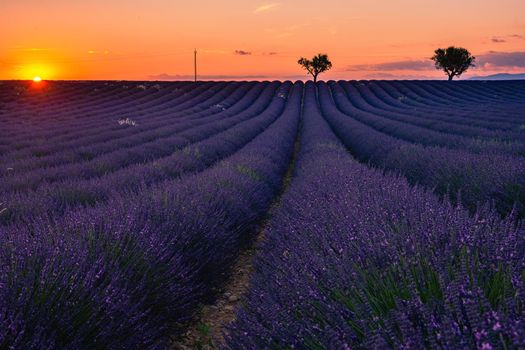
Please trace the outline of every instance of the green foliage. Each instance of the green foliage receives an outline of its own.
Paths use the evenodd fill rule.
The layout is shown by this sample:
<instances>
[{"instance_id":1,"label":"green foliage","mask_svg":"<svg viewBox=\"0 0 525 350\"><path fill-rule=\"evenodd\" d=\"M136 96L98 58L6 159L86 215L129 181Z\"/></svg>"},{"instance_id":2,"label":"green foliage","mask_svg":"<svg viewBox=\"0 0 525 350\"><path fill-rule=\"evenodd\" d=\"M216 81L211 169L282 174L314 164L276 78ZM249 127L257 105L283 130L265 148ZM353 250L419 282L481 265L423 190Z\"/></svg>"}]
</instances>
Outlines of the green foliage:
<instances>
[{"instance_id":1,"label":"green foliage","mask_svg":"<svg viewBox=\"0 0 525 350\"><path fill-rule=\"evenodd\" d=\"M197 332L199 333L193 343L193 347L198 350L211 349L217 349L217 347L214 343L212 337L211 327L205 323L199 322L196 327Z\"/></svg>"},{"instance_id":2,"label":"green foliage","mask_svg":"<svg viewBox=\"0 0 525 350\"><path fill-rule=\"evenodd\" d=\"M332 68L332 64L329 59L327 54L318 54L310 60L306 58L302 57L298 60L298 64L302 66L308 73L312 75L312 76L315 83L319 74L324 72Z\"/></svg>"},{"instance_id":3,"label":"green foliage","mask_svg":"<svg viewBox=\"0 0 525 350\"><path fill-rule=\"evenodd\" d=\"M86 188L76 187L72 185L65 185L50 194L50 196L57 205L64 207L76 205L93 206L97 200L96 194Z\"/></svg>"},{"instance_id":4,"label":"green foliage","mask_svg":"<svg viewBox=\"0 0 525 350\"><path fill-rule=\"evenodd\" d=\"M95 156L92 152L88 151L79 150L78 152L77 150L77 156L82 160L87 161L92 160Z\"/></svg>"},{"instance_id":5,"label":"green foliage","mask_svg":"<svg viewBox=\"0 0 525 350\"><path fill-rule=\"evenodd\" d=\"M474 66L475 58L467 49L458 47L451 46L445 49L440 48L436 50L434 56L431 58L435 63L436 70L437 69L443 70L448 76L449 80L452 80L455 76L459 76L458 77L470 68Z\"/></svg>"},{"instance_id":6,"label":"green foliage","mask_svg":"<svg viewBox=\"0 0 525 350\"><path fill-rule=\"evenodd\" d=\"M499 307L504 302L506 297L512 296L513 292L513 287L511 279L510 271L508 269L504 269L501 263L497 271L491 275L489 275L483 286L483 289L492 307L495 308Z\"/></svg>"},{"instance_id":7,"label":"green foliage","mask_svg":"<svg viewBox=\"0 0 525 350\"><path fill-rule=\"evenodd\" d=\"M305 349L312 350L326 350L326 348L316 340L311 338L307 338L306 340L305 338L304 345Z\"/></svg>"},{"instance_id":8,"label":"green foliage","mask_svg":"<svg viewBox=\"0 0 525 350\"><path fill-rule=\"evenodd\" d=\"M206 336L208 336L211 334L211 330L210 326L204 323L200 322L197 326L197 330L201 333Z\"/></svg>"},{"instance_id":9,"label":"green foliage","mask_svg":"<svg viewBox=\"0 0 525 350\"><path fill-rule=\"evenodd\" d=\"M241 164L237 164L239 165L236 165L236 170L240 173L246 175L255 181L261 181L262 179L260 175L254 170L248 167Z\"/></svg>"},{"instance_id":10,"label":"green foliage","mask_svg":"<svg viewBox=\"0 0 525 350\"><path fill-rule=\"evenodd\" d=\"M385 326L384 322L394 310L399 309L399 302L411 300L416 296L423 304L432 305L439 305L445 303L445 296L439 274L428 260L421 258L416 262L402 261L398 264L389 266L385 269L368 268L364 269L356 265L353 270L357 273L352 287L341 289L334 289L329 292L332 298L344 305L355 314L360 314L370 311L375 322L367 326L381 328ZM493 269L481 266L476 253L471 254L464 250L451 259L451 263L448 269L448 280L455 281L462 277L460 271L462 266L466 267L467 277L473 284L481 289L493 309L503 312L507 312L503 306L505 300L516 297L516 291L511 279L511 273L508 266L501 264ZM348 325L354 330L357 337L363 340L366 333L359 321L355 319L347 319ZM522 275L525 281L525 269Z\"/></svg>"}]
</instances>

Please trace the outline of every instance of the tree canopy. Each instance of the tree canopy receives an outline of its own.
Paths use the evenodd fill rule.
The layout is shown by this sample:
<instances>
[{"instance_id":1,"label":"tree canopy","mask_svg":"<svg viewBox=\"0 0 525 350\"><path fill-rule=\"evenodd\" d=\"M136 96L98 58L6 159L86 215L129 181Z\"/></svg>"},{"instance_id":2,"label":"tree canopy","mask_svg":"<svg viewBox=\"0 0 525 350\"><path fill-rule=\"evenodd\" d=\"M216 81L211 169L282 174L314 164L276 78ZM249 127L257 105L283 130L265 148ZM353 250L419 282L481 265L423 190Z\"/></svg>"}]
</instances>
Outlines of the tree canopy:
<instances>
[{"instance_id":1,"label":"tree canopy","mask_svg":"<svg viewBox=\"0 0 525 350\"><path fill-rule=\"evenodd\" d=\"M306 58L302 57L298 60L298 64L300 64L308 73L312 75L314 83L316 82L319 74L324 72L328 70L332 67L332 63L329 59L327 54L318 54L310 60Z\"/></svg>"},{"instance_id":2,"label":"tree canopy","mask_svg":"<svg viewBox=\"0 0 525 350\"><path fill-rule=\"evenodd\" d=\"M445 49L440 48L436 50L434 56L431 58L435 63L436 70L437 69L443 70L448 76L448 80L452 80L456 76L458 77L474 65L475 59L467 49L459 47L451 46Z\"/></svg>"}]
</instances>

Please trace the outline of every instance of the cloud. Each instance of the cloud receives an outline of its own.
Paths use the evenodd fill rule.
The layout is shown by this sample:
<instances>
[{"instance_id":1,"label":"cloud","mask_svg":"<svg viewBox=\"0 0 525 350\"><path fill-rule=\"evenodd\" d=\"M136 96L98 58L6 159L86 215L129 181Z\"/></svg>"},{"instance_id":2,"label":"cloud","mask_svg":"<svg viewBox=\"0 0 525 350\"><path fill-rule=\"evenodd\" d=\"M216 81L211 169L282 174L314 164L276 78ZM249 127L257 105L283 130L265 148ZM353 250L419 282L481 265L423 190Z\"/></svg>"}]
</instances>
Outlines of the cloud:
<instances>
[{"instance_id":1,"label":"cloud","mask_svg":"<svg viewBox=\"0 0 525 350\"><path fill-rule=\"evenodd\" d=\"M252 52L241 50L235 50L234 53L235 55L239 55L244 56L253 54L252 53Z\"/></svg>"},{"instance_id":2,"label":"cloud","mask_svg":"<svg viewBox=\"0 0 525 350\"><path fill-rule=\"evenodd\" d=\"M107 55L111 52L108 50L100 51L92 50L88 50L87 53L91 55L96 54L102 54Z\"/></svg>"},{"instance_id":3,"label":"cloud","mask_svg":"<svg viewBox=\"0 0 525 350\"><path fill-rule=\"evenodd\" d=\"M376 64L368 64L352 65L347 67L346 71L395 71L399 70L424 71L433 69L434 65L430 59L428 60L406 60L402 61L388 62Z\"/></svg>"},{"instance_id":4,"label":"cloud","mask_svg":"<svg viewBox=\"0 0 525 350\"><path fill-rule=\"evenodd\" d=\"M268 56L273 56L279 54L276 52L263 52L263 55Z\"/></svg>"},{"instance_id":5,"label":"cloud","mask_svg":"<svg viewBox=\"0 0 525 350\"><path fill-rule=\"evenodd\" d=\"M525 68L525 52L503 52L489 51L488 53L477 56L476 65L479 67L490 69L495 68Z\"/></svg>"},{"instance_id":6,"label":"cloud","mask_svg":"<svg viewBox=\"0 0 525 350\"><path fill-rule=\"evenodd\" d=\"M508 35L502 35L494 36L491 38L491 42L496 43L504 43L510 41L512 41L516 39L521 40L525 40L525 36L518 34L512 34Z\"/></svg>"},{"instance_id":7,"label":"cloud","mask_svg":"<svg viewBox=\"0 0 525 350\"><path fill-rule=\"evenodd\" d=\"M269 4L265 4L258 7L254 10L254 13L257 13L264 12L277 7L281 5L280 3L273 3Z\"/></svg>"},{"instance_id":8,"label":"cloud","mask_svg":"<svg viewBox=\"0 0 525 350\"><path fill-rule=\"evenodd\" d=\"M494 37L490 40L494 43L505 43L506 41L507 40L498 37Z\"/></svg>"},{"instance_id":9,"label":"cloud","mask_svg":"<svg viewBox=\"0 0 525 350\"><path fill-rule=\"evenodd\" d=\"M35 52L48 51L51 49L43 48L24 48L23 51L30 52Z\"/></svg>"}]
</instances>

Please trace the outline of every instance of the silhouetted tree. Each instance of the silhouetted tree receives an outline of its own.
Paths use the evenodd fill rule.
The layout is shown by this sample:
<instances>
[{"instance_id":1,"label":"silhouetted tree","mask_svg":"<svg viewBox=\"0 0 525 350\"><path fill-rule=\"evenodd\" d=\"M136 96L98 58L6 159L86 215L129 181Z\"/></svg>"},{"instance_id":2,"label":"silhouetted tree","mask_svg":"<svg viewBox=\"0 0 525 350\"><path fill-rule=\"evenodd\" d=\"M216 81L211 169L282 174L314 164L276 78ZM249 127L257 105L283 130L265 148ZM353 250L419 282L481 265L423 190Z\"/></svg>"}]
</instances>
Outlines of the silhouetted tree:
<instances>
[{"instance_id":1,"label":"silhouetted tree","mask_svg":"<svg viewBox=\"0 0 525 350\"><path fill-rule=\"evenodd\" d=\"M440 48L435 51L435 55L431 58L435 63L436 68L444 71L448 76L448 81L453 80L454 76L459 76L466 71L471 67L474 66L475 58L467 49L458 47L451 46L445 49Z\"/></svg>"},{"instance_id":2,"label":"silhouetted tree","mask_svg":"<svg viewBox=\"0 0 525 350\"><path fill-rule=\"evenodd\" d=\"M314 83L316 82L319 74L324 72L328 70L332 67L332 64L328 58L327 54L318 54L312 58L312 60L307 59L302 57L298 60L298 64L299 64L312 75Z\"/></svg>"}]
</instances>

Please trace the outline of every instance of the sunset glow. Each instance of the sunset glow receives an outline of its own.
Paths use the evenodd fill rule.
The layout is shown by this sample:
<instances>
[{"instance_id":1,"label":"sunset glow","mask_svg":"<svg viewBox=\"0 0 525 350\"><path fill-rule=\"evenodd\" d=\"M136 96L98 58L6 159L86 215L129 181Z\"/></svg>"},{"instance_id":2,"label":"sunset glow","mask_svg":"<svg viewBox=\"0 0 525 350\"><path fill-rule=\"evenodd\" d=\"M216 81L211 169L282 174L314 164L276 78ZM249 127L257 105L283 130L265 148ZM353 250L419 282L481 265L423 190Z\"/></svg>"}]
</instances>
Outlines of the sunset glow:
<instances>
[{"instance_id":1,"label":"sunset glow","mask_svg":"<svg viewBox=\"0 0 525 350\"><path fill-rule=\"evenodd\" d=\"M29 54L28 57L20 58L20 64L15 67L10 78L25 80L33 79L37 77L43 78L44 77L51 80L56 79L61 79L60 75L57 75L57 70L54 66L56 63L53 62L54 58L50 56L49 60L45 60L41 58L37 61L45 63L33 63Z\"/></svg>"},{"instance_id":2,"label":"sunset glow","mask_svg":"<svg viewBox=\"0 0 525 350\"><path fill-rule=\"evenodd\" d=\"M409 78L442 77L442 73L435 71L428 59L437 47L456 45L468 48L478 59L478 65L467 76L506 72L525 72L525 2L521 0L467 0L459 2L452 0L431 1L405 0L325 0L320 9L317 1L253 1L229 0L221 1L203 0L188 2L154 0L150 2L94 1L81 0L44 2L33 0L8 0L0 2L0 29L3 34L0 46L0 79L31 79L44 74L46 79L102 79L169 80L193 79L193 47L198 51L198 72L201 79L226 80L303 79L307 76L295 62L301 56L311 56L319 52L328 53L335 67L322 79Z\"/></svg>"},{"instance_id":3,"label":"sunset glow","mask_svg":"<svg viewBox=\"0 0 525 350\"><path fill-rule=\"evenodd\" d=\"M33 78L33 81L37 83L41 82L42 78L41 80L41 77L37 76Z\"/></svg>"}]
</instances>

